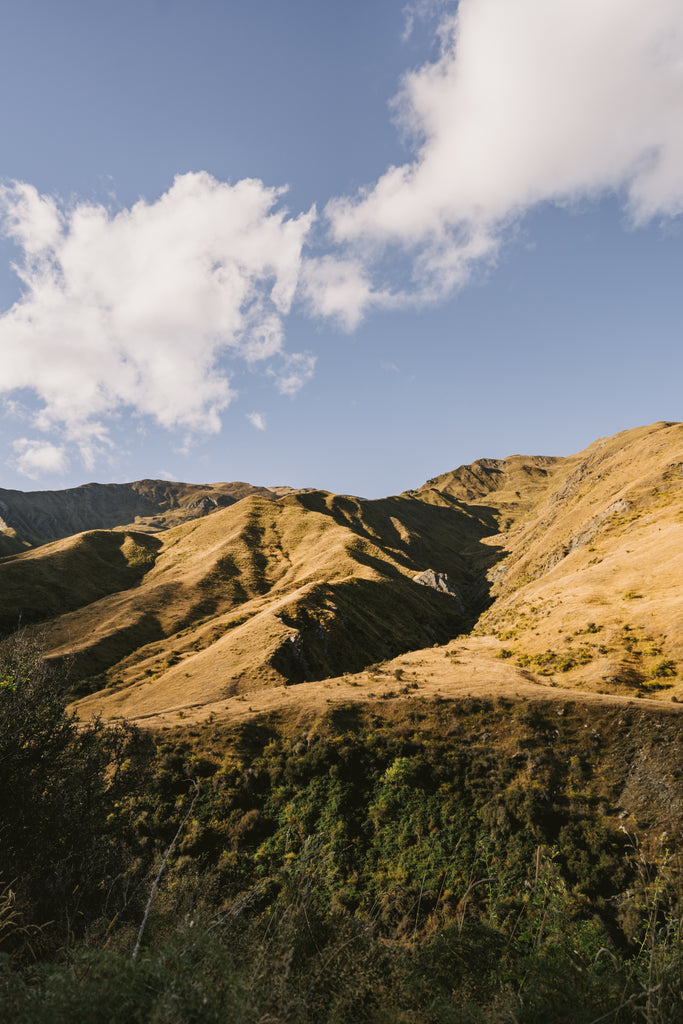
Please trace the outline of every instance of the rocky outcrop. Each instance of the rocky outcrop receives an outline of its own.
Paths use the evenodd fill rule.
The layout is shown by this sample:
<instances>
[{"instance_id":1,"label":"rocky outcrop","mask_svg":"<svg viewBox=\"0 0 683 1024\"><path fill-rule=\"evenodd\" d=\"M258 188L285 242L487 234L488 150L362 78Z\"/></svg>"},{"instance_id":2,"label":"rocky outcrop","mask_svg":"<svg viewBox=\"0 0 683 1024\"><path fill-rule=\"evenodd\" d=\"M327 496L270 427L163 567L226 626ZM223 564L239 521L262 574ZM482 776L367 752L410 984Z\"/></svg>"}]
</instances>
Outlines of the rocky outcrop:
<instances>
[{"instance_id":1,"label":"rocky outcrop","mask_svg":"<svg viewBox=\"0 0 683 1024\"><path fill-rule=\"evenodd\" d=\"M465 606L461 592L450 579L447 573L437 571L432 569L428 569L412 577L414 582L451 596L457 602L460 612L464 614L465 610Z\"/></svg>"}]
</instances>

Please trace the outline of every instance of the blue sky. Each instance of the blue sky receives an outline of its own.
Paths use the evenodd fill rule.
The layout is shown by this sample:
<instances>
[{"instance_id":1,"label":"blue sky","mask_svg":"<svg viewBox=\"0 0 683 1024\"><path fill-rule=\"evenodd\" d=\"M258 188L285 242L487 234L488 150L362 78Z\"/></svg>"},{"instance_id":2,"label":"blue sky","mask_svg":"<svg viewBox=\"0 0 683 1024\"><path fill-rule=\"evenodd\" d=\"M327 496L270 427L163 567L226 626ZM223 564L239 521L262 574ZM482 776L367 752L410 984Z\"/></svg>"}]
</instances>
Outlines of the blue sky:
<instances>
[{"instance_id":1,"label":"blue sky","mask_svg":"<svg viewBox=\"0 0 683 1024\"><path fill-rule=\"evenodd\" d=\"M0 486L33 489L164 476L191 481L245 480L379 496L419 485L428 477L474 459L512 454L570 454L601 436L660 419L680 419L682 370L683 10L678 0L585 0L549 7L546 0L468 0L411 4L264 0L258 4L171 0L27 2L4 10L0 65L4 102L0 113L0 425L3 453Z\"/></svg>"}]
</instances>

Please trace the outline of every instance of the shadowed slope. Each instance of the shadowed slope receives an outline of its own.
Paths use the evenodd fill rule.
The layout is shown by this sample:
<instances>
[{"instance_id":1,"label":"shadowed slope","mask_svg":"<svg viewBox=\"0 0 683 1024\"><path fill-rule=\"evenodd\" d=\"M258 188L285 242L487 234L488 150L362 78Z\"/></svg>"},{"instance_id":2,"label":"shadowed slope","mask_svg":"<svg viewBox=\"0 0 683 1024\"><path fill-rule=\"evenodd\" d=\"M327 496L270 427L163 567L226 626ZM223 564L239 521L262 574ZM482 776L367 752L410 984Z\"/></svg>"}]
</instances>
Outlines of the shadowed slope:
<instances>
[{"instance_id":1,"label":"shadowed slope","mask_svg":"<svg viewBox=\"0 0 683 1024\"><path fill-rule=\"evenodd\" d=\"M128 532L90 531L4 559L0 564L0 633L6 634L20 627L49 619L97 600L105 595L127 589L139 581L153 564L161 543L157 538L141 533Z\"/></svg>"},{"instance_id":2,"label":"shadowed slope","mask_svg":"<svg viewBox=\"0 0 683 1024\"><path fill-rule=\"evenodd\" d=\"M0 561L0 621L12 627L20 605L30 619L48 619L43 627L52 656L73 660L77 694L88 695L82 710L135 717L165 714L164 709L227 708L225 701L283 684L310 682L368 669L371 664L448 641L474 628L486 646L471 648L488 674L497 656L511 685L560 686L668 697L682 692L683 639L683 425L660 423L605 439L570 458L522 457L481 461L435 478L418 490L375 501L314 491L253 495L150 537L135 532L89 533ZM418 585L412 578L428 569L445 581L448 593Z\"/></svg>"},{"instance_id":3,"label":"shadowed slope","mask_svg":"<svg viewBox=\"0 0 683 1024\"><path fill-rule=\"evenodd\" d=\"M474 588L463 551L477 543L487 530L478 519L447 504L431 505L406 497L372 503L315 492L289 495L277 503L250 496L232 507L166 532L154 565L134 588L108 596L57 619L45 629L54 656L74 656L77 674L91 686L141 684L163 701L172 693L190 700L215 699L218 694L284 682L298 682L362 668L369 663L414 648L445 641L460 632L467 621L461 600L414 583L411 577L438 560L437 568L450 574L467 603ZM126 699L138 699L137 687Z\"/></svg>"},{"instance_id":4,"label":"shadowed slope","mask_svg":"<svg viewBox=\"0 0 683 1024\"><path fill-rule=\"evenodd\" d=\"M521 456L515 455L502 460L482 459L427 481L419 490L408 492L428 501L434 492L464 503L488 522L496 531L507 529L525 515L535 508L552 487L555 479L565 475L577 456L566 459L543 456Z\"/></svg>"}]
</instances>

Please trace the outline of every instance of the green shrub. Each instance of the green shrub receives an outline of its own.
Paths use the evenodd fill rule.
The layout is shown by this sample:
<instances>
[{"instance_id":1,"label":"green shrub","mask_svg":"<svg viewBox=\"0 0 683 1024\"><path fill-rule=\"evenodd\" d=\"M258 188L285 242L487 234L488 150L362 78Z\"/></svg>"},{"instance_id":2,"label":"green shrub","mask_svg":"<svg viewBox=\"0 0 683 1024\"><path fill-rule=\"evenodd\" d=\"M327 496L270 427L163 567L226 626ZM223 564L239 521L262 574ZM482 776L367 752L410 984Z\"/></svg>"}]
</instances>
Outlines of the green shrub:
<instances>
[{"instance_id":1,"label":"green shrub","mask_svg":"<svg viewBox=\"0 0 683 1024\"><path fill-rule=\"evenodd\" d=\"M677 667L674 661L667 659L662 659L655 665L650 668L648 674L654 679L665 678L675 676L677 672Z\"/></svg>"},{"instance_id":2,"label":"green shrub","mask_svg":"<svg viewBox=\"0 0 683 1024\"><path fill-rule=\"evenodd\" d=\"M13 880L25 924L44 927L40 939L47 942L49 934L69 937L101 912L106 880L119 872L121 849L117 838L110 833L109 816L120 793L136 770L132 760L139 738L133 729L106 730L98 720L82 726L65 706L65 684L43 659L39 641L24 632L3 643L0 649L0 677L5 683L0 689L0 766L3 774L0 789L0 880Z\"/></svg>"}]
</instances>

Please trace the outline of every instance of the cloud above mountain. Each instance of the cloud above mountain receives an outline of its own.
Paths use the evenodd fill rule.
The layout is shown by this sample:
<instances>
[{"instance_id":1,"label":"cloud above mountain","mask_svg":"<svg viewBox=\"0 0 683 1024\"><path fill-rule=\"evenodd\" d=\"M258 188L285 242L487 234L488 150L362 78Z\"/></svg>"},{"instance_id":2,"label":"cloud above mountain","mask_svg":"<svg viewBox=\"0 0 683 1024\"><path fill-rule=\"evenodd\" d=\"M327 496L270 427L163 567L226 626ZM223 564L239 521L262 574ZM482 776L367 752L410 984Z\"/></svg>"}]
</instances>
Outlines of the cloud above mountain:
<instances>
[{"instance_id":1,"label":"cloud above mountain","mask_svg":"<svg viewBox=\"0 0 683 1024\"><path fill-rule=\"evenodd\" d=\"M420 301L439 298L466 281L474 265L495 257L508 226L539 203L563 203L615 193L622 198L632 224L639 225L658 215L673 216L683 212L683 7L678 0L574 0L557 4L541 0L462 0L440 22L442 49L439 59L407 74L395 103L396 120L412 144L414 157L401 166L394 166L355 196L332 199L327 208L333 239L369 266L378 264L379 254L395 247L408 254L411 280L403 285L403 298Z\"/></svg>"},{"instance_id":2,"label":"cloud above mountain","mask_svg":"<svg viewBox=\"0 0 683 1024\"><path fill-rule=\"evenodd\" d=\"M9 413L25 388L37 401L21 404L22 434L37 433L15 442L13 466L24 473L61 472L78 456L90 468L111 444L112 425L128 412L188 437L219 432L224 412L236 395L235 367L260 368L281 395L295 395L314 374L316 354L286 349L284 328L296 302L308 316L354 330L369 311L439 301L467 282L475 269L495 261L511 228L535 206L617 196L632 226L683 212L683 9L680 0L459 0L416 0L407 7L406 38L418 16L438 20L439 56L406 74L392 109L407 143L408 158L353 195L332 197L322 219L314 209L291 215L283 205L284 190L251 178L227 184L204 172L179 175L163 196L118 210L83 201L62 202L20 181L0 187L1 232L15 243L22 296L0 316L0 391ZM257 431L267 421L247 414Z\"/></svg>"},{"instance_id":3,"label":"cloud above mountain","mask_svg":"<svg viewBox=\"0 0 683 1024\"><path fill-rule=\"evenodd\" d=\"M0 319L1 391L31 389L42 403L34 424L43 431L55 431L77 446L87 465L107 442L106 421L126 407L168 428L192 432L218 432L222 413L234 396L229 361L240 360L249 365L266 364L281 391L292 394L312 373L313 357L305 353L285 353L283 321L290 309L299 278L302 247L315 212L292 217L278 205L283 190L268 188L259 180L243 180L234 185L220 182L204 172L178 176L170 189L155 202L138 201L132 208L113 213L102 206L78 202L69 207L21 182L0 189L5 233L18 247L22 257L15 267L23 286L23 295ZM65 461L28 442L19 453L18 468L65 465Z\"/></svg>"}]
</instances>

